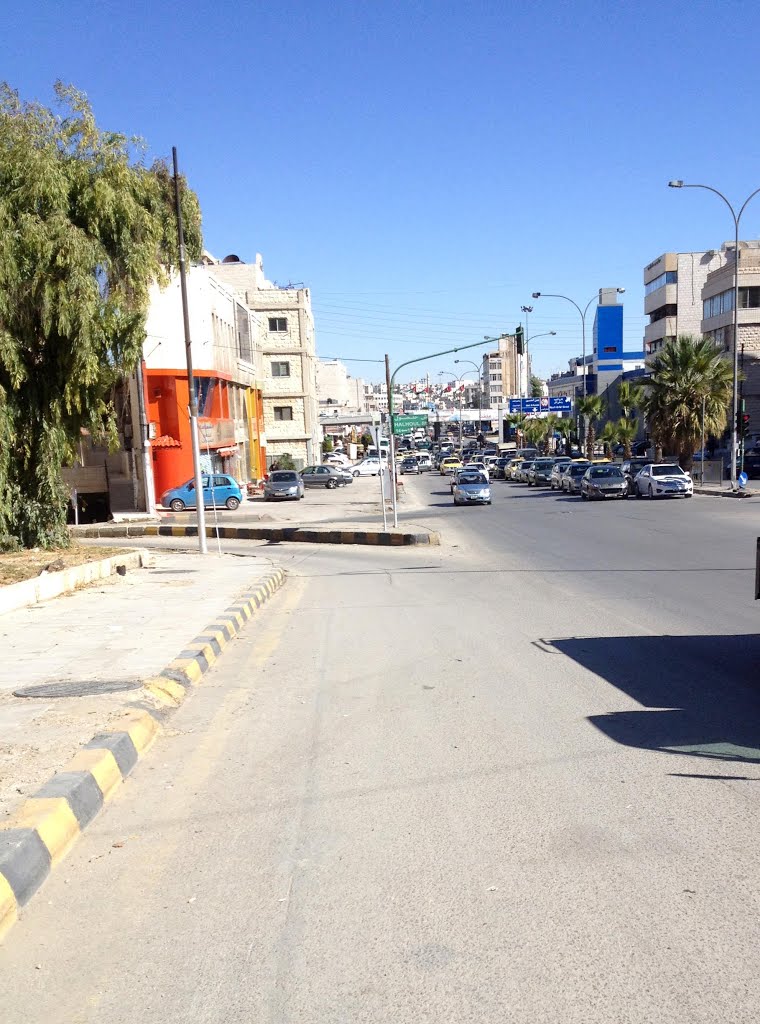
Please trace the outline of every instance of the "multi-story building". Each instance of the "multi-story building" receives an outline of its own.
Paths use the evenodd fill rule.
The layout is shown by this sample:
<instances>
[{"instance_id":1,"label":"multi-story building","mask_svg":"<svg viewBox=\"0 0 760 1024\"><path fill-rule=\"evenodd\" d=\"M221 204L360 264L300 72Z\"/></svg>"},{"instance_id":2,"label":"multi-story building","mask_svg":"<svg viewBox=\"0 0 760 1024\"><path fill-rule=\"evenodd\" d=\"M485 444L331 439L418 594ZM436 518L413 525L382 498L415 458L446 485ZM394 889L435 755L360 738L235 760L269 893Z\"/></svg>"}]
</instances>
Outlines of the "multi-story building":
<instances>
[{"instance_id":1,"label":"multi-story building","mask_svg":"<svg viewBox=\"0 0 760 1024\"><path fill-rule=\"evenodd\" d=\"M618 301L618 292L616 288L601 288L593 326L592 372L595 378L595 392L601 395L620 374L644 369L644 351L640 349L626 350L624 346L623 319L623 306Z\"/></svg>"},{"instance_id":2,"label":"multi-story building","mask_svg":"<svg viewBox=\"0 0 760 1024\"><path fill-rule=\"evenodd\" d=\"M351 377L343 363L336 359L318 359L315 364L316 374L317 395L320 413L323 414L337 409L342 413L364 413L369 411L367 400L367 386L361 378Z\"/></svg>"},{"instance_id":3,"label":"multi-story building","mask_svg":"<svg viewBox=\"0 0 760 1024\"><path fill-rule=\"evenodd\" d=\"M483 407L496 407L504 403L507 398L518 395L520 390L518 358L515 335L502 335L499 339L498 349L484 354L482 362L481 378L484 392Z\"/></svg>"},{"instance_id":4,"label":"multi-story building","mask_svg":"<svg viewBox=\"0 0 760 1024\"><path fill-rule=\"evenodd\" d=\"M739 298L737 315L739 363L743 379L739 384L752 427L760 426L760 241L739 242L738 276ZM734 243L724 243L721 250L721 265L708 273L701 292L702 319L699 327L703 335L710 337L724 350L726 357L733 359L734 286L735 260Z\"/></svg>"},{"instance_id":5,"label":"multi-story building","mask_svg":"<svg viewBox=\"0 0 760 1024\"><path fill-rule=\"evenodd\" d=\"M244 263L234 254L209 266L213 275L225 283L254 314L254 322L261 352L263 407L268 462L289 453L299 468L320 458L319 404L317 399L315 330L309 289L302 286L281 287L265 279L261 255L257 254L254 263Z\"/></svg>"},{"instance_id":6,"label":"multi-story building","mask_svg":"<svg viewBox=\"0 0 760 1024\"><path fill-rule=\"evenodd\" d=\"M702 317L702 290L710 273L724 265L726 261L725 254L720 251L710 250L702 252L679 253L671 252L663 254L644 267L645 313L649 318L644 335L644 355L647 360L659 351L669 341L681 334L700 334Z\"/></svg>"},{"instance_id":7,"label":"multi-story building","mask_svg":"<svg viewBox=\"0 0 760 1024\"><path fill-rule=\"evenodd\" d=\"M227 472L242 481L261 478L265 471L266 448L260 380L260 355L256 347L255 315L232 291L211 274L209 266L191 266L187 274L188 304L202 468L204 472ZM143 354L143 373L146 411L151 441L155 496L193 476L192 447L188 413L189 395L180 283L176 275L164 290L155 285L151 292Z\"/></svg>"}]
</instances>

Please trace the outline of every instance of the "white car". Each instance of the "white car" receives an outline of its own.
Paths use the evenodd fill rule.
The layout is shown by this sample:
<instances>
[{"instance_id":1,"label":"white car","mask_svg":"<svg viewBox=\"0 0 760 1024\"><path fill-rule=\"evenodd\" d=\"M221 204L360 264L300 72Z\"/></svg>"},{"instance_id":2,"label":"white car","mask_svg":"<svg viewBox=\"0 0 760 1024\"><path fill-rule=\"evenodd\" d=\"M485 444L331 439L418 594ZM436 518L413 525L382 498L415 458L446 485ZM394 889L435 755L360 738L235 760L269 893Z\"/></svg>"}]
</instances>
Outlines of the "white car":
<instances>
[{"instance_id":1,"label":"white car","mask_svg":"<svg viewBox=\"0 0 760 1024\"><path fill-rule=\"evenodd\" d=\"M380 473L381 463L380 458L366 458L349 468L354 478L362 476L376 476Z\"/></svg>"},{"instance_id":2,"label":"white car","mask_svg":"<svg viewBox=\"0 0 760 1024\"><path fill-rule=\"evenodd\" d=\"M635 479L635 492L637 498L648 497L682 496L687 498L693 495L693 479L677 464L663 463L646 465L637 475Z\"/></svg>"},{"instance_id":3,"label":"white car","mask_svg":"<svg viewBox=\"0 0 760 1024\"><path fill-rule=\"evenodd\" d=\"M485 476L487 482L490 482L490 474L488 464L484 461L478 461L480 460L467 463L467 469L472 470L476 470Z\"/></svg>"},{"instance_id":4,"label":"white car","mask_svg":"<svg viewBox=\"0 0 760 1024\"><path fill-rule=\"evenodd\" d=\"M338 466L336 467L351 469L351 463L347 456L340 452L333 452L326 455L323 460L324 464Z\"/></svg>"}]
</instances>

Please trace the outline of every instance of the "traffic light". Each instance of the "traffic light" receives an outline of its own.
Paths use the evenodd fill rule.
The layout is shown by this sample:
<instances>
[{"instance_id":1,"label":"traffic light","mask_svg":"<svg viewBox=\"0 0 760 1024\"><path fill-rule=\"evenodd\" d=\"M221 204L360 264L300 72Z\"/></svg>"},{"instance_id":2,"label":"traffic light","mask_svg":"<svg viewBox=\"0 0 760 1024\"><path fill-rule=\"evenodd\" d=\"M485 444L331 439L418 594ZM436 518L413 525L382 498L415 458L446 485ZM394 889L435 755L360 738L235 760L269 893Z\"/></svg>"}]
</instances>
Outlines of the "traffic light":
<instances>
[{"instance_id":1,"label":"traffic light","mask_svg":"<svg viewBox=\"0 0 760 1024\"><path fill-rule=\"evenodd\" d=\"M744 411L744 402L742 399L741 408L737 410L736 425L737 436L743 439L747 438L749 434L750 420L749 414Z\"/></svg>"},{"instance_id":2,"label":"traffic light","mask_svg":"<svg viewBox=\"0 0 760 1024\"><path fill-rule=\"evenodd\" d=\"M524 336L523 327L520 325L515 328L515 337L517 354L522 355L524 354Z\"/></svg>"}]
</instances>

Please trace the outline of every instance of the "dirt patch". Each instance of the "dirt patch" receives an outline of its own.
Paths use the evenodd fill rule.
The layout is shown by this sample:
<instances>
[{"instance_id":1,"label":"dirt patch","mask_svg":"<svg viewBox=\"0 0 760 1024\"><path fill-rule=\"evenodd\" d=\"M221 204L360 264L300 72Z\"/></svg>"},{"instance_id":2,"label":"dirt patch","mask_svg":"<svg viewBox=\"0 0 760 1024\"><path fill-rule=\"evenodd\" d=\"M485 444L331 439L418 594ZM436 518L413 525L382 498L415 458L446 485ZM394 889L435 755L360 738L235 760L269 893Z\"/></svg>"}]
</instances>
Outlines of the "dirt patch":
<instances>
[{"instance_id":1,"label":"dirt patch","mask_svg":"<svg viewBox=\"0 0 760 1024\"><path fill-rule=\"evenodd\" d=\"M45 569L52 572L127 553L126 549L114 547L90 547L74 543L65 549L32 549L0 554L0 587L36 577Z\"/></svg>"}]
</instances>

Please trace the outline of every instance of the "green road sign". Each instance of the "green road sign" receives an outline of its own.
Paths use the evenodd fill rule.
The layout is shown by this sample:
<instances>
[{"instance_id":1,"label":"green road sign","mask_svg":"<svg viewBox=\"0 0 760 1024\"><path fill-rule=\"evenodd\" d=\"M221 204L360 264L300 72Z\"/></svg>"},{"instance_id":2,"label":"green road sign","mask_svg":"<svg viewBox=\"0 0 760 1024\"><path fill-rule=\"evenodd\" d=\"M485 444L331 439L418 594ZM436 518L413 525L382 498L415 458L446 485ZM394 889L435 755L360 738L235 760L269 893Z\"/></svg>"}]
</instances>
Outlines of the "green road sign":
<instances>
[{"instance_id":1,"label":"green road sign","mask_svg":"<svg viewBox=\"0 0 760 1024\"><path fill-rule=\"evenodd\" d=\"M393 433L396 435L402 435L407 434L419 428L425 428L428 424L428 419L426 415L393 415Z\"/></svg>"}]
</instances>

